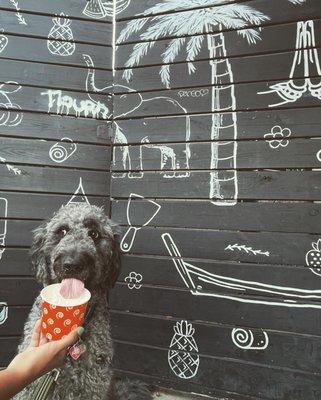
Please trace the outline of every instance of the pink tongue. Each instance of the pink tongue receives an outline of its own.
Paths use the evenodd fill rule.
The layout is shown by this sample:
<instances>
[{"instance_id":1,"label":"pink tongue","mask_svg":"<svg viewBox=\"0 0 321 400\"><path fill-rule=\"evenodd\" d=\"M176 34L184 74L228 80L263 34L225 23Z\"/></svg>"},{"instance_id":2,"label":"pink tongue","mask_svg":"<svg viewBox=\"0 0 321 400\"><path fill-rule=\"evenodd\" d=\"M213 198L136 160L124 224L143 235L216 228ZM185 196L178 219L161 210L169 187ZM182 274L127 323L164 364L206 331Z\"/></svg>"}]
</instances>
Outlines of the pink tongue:
<instances>
[{"instance_id":1,"label":"pink tongue","mask_svg":"<svg viewBox=\"0 0 321 400\"><path fill-rule=\"evenodd\" d=\"M60 285L60 289L59 291L61 295L65 298L70 299L79 297L82 293L84 289L84 283L81 281L77 279L73 278L69 278L67 279L63 279Z\"/></svg>"}]
</instances>

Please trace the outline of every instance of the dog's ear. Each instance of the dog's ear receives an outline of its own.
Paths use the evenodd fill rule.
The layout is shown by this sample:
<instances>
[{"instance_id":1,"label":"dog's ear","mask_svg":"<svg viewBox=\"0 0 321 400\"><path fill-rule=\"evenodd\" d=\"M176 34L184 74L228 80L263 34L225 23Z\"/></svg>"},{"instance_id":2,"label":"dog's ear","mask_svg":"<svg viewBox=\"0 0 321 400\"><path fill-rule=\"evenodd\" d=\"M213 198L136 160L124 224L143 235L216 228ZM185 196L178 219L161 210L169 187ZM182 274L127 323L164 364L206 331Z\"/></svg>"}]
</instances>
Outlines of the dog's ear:
<instances>
[{"instance_id":1,"label":"dog's ear","mask_svg":"<svg viewBox=\"0 0 321 400\"><path fill-rule=\"evenodd\" d=\"M121 263L120 240L120 229L118 225L111 220L107 218L105 229L110 234L111 238L110 251L108 259L108 264L106 269L106 273L104 285L109 289L113 288L117 280L120 273L121 267Z\"/></svg>"},{"instance_id":2,"label":"dog's ear","mask_svg":"<svg viewBox=\"0 0 321 400\"><path fill-rule=\"evenodd\" d=\"M45 240L46 230L46 224L44 223L36 228L33 232L34 236L33 237L33 241L30 250L31 260L34 274L37 280L45 285L50 283L50 275L47 266L45 255L43 249L44 244Z\"/></svg>"},{"instance_id":3,"label":"dog's ear","mask_svg":"<svg viewBox=\"0 0 321 400\"><path fill-rule=\"evenodd\" d=\"M114 233L113 243L112 247L112 251L110 261L109 267L108 280L107 282L108 288L113 288L117 280L120 273L121 267L121 255L120 250L119 237L118 233Z\"/></svg>"}]
</instances>

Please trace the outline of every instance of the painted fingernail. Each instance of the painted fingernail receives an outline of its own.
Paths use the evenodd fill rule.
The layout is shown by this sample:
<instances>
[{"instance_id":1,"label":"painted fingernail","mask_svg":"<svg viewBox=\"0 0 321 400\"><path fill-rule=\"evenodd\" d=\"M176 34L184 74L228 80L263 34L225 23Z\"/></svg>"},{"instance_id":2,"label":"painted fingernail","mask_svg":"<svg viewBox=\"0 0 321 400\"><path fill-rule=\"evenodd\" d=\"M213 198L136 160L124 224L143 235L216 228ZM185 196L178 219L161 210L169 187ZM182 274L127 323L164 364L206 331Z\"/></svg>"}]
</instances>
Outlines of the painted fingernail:
<instances>
[{"instance_id":1,"label":"painted fingernail","mask_svg":"<svg viewBox=\"0 0 321 400\"><path fill-rule=\"evenodd\" d=\"M77 333L80 338L81 336L84 332L84 328L82 327L78 327L77 329Z\"/></svg>"}]
</instances>

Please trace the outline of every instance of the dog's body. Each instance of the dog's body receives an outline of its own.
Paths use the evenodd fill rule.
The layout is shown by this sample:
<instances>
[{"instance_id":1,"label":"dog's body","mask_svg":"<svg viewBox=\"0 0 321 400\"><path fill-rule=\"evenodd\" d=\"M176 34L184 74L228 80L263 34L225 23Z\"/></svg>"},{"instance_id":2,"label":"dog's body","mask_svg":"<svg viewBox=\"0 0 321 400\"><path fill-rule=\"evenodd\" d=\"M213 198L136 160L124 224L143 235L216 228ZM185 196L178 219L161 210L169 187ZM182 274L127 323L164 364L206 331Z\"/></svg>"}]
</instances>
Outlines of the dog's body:
<instances>
[{"instance_id":1,"label":"dog's body","mask_svg":"<svg viewBox=\"0 0 321 400\"><path fill-rule=\"evenodd\" d=\"M92 311L86 321L84 339L88 350L76 361L68 359L61 372L54 390L47 399L54 400L124 400L128 399L147 400L151 399L151 395L148 389L142 384L128 385L128 396L121 385L121 396L113 382L111 363L113 356L113 346L109 326L109 314L107 300L108 291L115 285L120 269L120 256L116 239L117 233L117 227L112 221L108 219L100 208L86 204L79 203L66 205L60 209L50 221L36 229L32 251L32 258L37 279L45 285L58 282L65 278L76 278L82 280L91 292L92 296L89 305ZM19 347L20 353L29 345L32 331L37 320L41 317L40 304L40 296L35 301L24 329L24 338ZM16 396L15 400L29 400L35 388L36 381Z\"/></svg>"}]
</instances>

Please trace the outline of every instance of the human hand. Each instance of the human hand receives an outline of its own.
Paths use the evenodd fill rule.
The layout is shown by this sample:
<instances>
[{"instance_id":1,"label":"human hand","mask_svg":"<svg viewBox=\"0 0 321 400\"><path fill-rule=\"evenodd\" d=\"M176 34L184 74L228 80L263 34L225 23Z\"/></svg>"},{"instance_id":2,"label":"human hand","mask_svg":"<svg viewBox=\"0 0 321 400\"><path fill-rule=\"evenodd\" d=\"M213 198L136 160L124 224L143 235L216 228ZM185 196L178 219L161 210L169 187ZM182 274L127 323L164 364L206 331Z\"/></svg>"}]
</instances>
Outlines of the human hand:
<instances>
[{"instance_id":1,"label":"human hand","mask_svg":"<svg viewBox=\"0 0 321 400\"><path fill-rule=\"evenodd\" d=\"M39 319L36 323L33 332L30 343L27 349L16 356L8 366L7 369L13 371L20 376L20 379L29 382L34 380L55 368L62 366L66 357L68 347L75 343L79 337L83 332L83 328L79 328L69 333L64 339L49 342L41 332L41 320Z\"/></svg>"}]
</instances>

